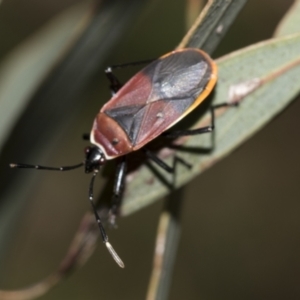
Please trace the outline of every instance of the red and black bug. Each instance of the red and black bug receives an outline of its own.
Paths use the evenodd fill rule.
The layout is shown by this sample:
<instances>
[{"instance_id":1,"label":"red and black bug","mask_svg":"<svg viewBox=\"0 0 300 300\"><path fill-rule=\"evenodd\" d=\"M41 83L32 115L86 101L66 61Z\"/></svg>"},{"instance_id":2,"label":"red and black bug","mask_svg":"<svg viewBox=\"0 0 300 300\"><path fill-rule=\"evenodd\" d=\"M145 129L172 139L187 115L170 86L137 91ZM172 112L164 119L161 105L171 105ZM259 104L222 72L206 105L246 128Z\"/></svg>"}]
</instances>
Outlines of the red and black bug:
<instances>
[{"instance_id":1,"label":"red and black bug","mask_svg":"<svg viewBox=\"0 0 300 300\"><path fill-rule=\"evenodd\" d=\"M156 163L168 172L174 172L174 168L169 166L144 146L163 133L170 137L175 137L200 134L210 132L214 129L214 109L221 106L232 105L225 103L211 108L212 121L210 126L192 130L186 130L166 133L164 132L178 122L199 105L211 92L217 82L217 67L213 60L203 51L191 48L173 51L153 61L135 75L123 87L112 72L113 67L106 70L106 74L110 82L113 96L101 109L94 121L90 135L90 142L95 146L87 147L85 161L77 165L57 168L23 164L11 164L11 168L29 168L65 171L84 166L86 173L93 173L89 190L89 199L99 227L103 241L111 254L120 267L125 266L110 244L93 200L93 190L94 180L101 166L108 160L120 157L117 168L113 193L113 203L116 204L122 193L126 171L126 155L142 148L148 158Z\"/></svg>"}]
</instances>

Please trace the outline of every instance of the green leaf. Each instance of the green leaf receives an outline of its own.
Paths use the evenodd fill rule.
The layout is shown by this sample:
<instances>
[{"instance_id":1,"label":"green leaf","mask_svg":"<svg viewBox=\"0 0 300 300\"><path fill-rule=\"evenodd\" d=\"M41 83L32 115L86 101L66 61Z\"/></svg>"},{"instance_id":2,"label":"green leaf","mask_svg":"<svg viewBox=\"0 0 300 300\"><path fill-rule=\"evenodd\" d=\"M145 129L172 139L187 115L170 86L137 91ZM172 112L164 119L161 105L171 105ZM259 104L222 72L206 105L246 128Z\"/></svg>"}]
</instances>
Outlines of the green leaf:
<instances>
[{"instance_id":1,"label":"green leaf","mask_svg":"<svg viewBox=\"0 0 300 300\"><path fill-rule=\"evenodd\" d=\"M191 28L177 48L186 48L184 47L201 48L206 52L211 54L217 46L224 36L232 23L240 11L244 6L248 0L210 0L205 7Z\"/></svg>"},{"instance_id":2,"label":"green leaf","mask_svg":"<svg viewBox=\"0 0 300 300\"><path fill-rule=\"evenodd\" d=\"M294 4L292 5L279 24L275 32L274 36L282 36L295 33L300 32L300 2L299 0L295 0Z\"/></svg>"},{"instance_id":3,"label":"green leaf","mask_svg":"<svg viewBox=\"0 0 300 300\"><path fill-rule=\"evenodd\" d=\"M30 101L33 93L36 91L70 43L73 42L74 35L78 35L78 25L90 7L91 2L87 1L86 3L76 5L65 11L54 18L39 31L29 38L5 58L0 67L0 149L2 151L13 128ZM1 219L0 241L1 239L0 254L2 258L9 243L3 241L7 239L11 239L11 234L13 230L19 215L23 207L20 203L23 203L24 195L30 192L28 182L22 186L22 182L26 181L22 178L19 185L17 180L10 180L5 184L6 194L2 190L0 221ZM2 172L7 173L9 162L6 161L4 168L3 164ZM23 143L27 139L23 137L21 140ZM10 199L9 201L4 201L6 197ZM21 150L25 152L25 145ZM32 176L26 176L27 180ZM4 179L8 179L7 175Z\"/></svg>"},{"instance_id":4,"label":"green leaf","mask_svg":"<svg viewBox=\"0 0 300 300\"><path fill-rule=\"evenodd\" d=\"M75 34L77 34L78 26L78 21L83 18L91 3L87 1L69 9L53 19L41 30L27 40L20 46L6 57L0 67L0 103L1 107L0 114L0 149L5 141L16 121L30 100L31 95L37 88L50 71L70 42L72 42Z\"/></svg>"},{"instance_id":5,"label":"green leaf","mask_svg":"<svg viewBox=\"0 0 300 300\"><path fill-rule=\"evenodd\" d=\"M52 21L37 34L7 58L0 71L1 76L0 80L1 130L0 141L2 165L7 166L1 169L2 175L0 222L0 258L4 257L9 243L3 241L10 237L26 199L35 189L32 184L37 181L39 175L34 172L8 172L8 164L12 161L7 161L7 153L15 155L19 161L43 161L55 144L56 137L63 133L79 112L84 99L77 97L99 69L103 69L101 64L110 53L113 46L121 38L123 33L132 23L132 18L137 17L140 10L146 1L135 0L129 4L115 0L104 0L100 4L93 1L81 4L65 12L60 16Z\"/></svg>"},{"instance_id":6,"label":"green leaf","mask_svg":"<svg viewBox=\"0 0 300 300\"><path fill-rule=\"evenodd\" d=\"M300 91L299 81L294 78L300 78L300 33L294 35L268 40L235 52L217 60L219 71L219 77L218 84L212 99L214 103L221 103L225 101L241 101L239 107L235 108L220 109L216 123L215 142L215 150L209 155L176 152L179 156L193 165L192 171L180 165L176 177L176 187L181 186L202 172L217 161L232 151L243 142L261 128L288 105ZM122 207L122 215L128 215L164 196L170 191L146 166L142 166L139 170L128 177L126 194ZM184 143L184 147L209 147L211 140L210 135L202 135L189 138ZM174 152L167 150L163 150L160 155L164 158L169 157L166 161L171 165ZM200 127L209 124L209 115L198 121L196 127ZM171 183L172 177L153 166L156 171L160 173Z\"/></svg>"}]
</instances>

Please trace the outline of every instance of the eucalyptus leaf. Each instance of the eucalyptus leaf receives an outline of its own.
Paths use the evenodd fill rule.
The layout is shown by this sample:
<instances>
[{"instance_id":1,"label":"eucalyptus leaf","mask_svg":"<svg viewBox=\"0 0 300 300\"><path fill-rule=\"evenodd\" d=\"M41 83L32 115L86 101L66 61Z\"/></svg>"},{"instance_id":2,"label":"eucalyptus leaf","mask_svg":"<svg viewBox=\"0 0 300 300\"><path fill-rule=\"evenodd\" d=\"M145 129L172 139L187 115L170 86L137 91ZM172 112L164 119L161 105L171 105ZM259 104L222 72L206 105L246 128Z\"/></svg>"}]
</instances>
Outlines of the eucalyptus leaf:
<instances>
[{"instance_id":1,"label":"eucalyptus leaf","mask_svg":"<svg viewBox=\"0 0 300 300\"><path fill-rule=\"evenodd\" d=\"M8 55L2 62L0 68L0 149L2 151L16 123L28 105L33 94L47 76L71 42L73 42L74 35L78 35L78 26L88 10L91 6L91 1L78 4L68 9L55 17L40 30L24 42ZM1 209L0 218L1 222L0 239L2 241L10 238L20 211L22 210L23 196L30 192L30 176L26 176L26 180L22 179L19 185L17 180L9 180L9 176L7 176L8 163L6 160L2 165L1 173L7 174L2 176L2 183L4 186L1 191ZM0 248L0 257L2 258L9 243L2 242ZM25 151L24 142L27 139L23 136L20 141L24 145L20 148ZM8 197L12 201L5 201ZM26 181L27 179L27 184L21 185ZM14 188L17 184L18 189ZM32 177L31 182L35 179Z\"/></svg>"},{"instance_id":2,"label":"eucalyptus leaf","mask_svg":"<svg viewBox=\"0 0 300 300\"><path fill-rule=\"evenodd\" d=\"M91 5L91 0L78 4L65 11L53 19L42 29L32 36L7 56L0 65L0 104L1 108L0 113L0 150L16 121L30 100L31 95L37 88L48 74L61 55L61 54L78 33L78 23L86 14Z\"/></svg>"},{"instance_id":3,"label":"eucalyptus leaf","mask_svg":"<svg viewBox=\"0 0 300 300\"><path fill-rule=\"evenodd\" d=\"M299 0L295 0L294 4L291 6L286 14L278 25L274 35L277 36L282 36L295 33L300 32L300 2Z\"/></svg>"},{"instance_id":4,"label":"eucalyptus leaf","mask_svg":"<svg viewBox=\"0 0 300 300\"><path fill-rule=\"evenodd\" d=\"M178 48L190 47L203 49L206 52L211 54L217 46L224 36L232 23L240 11L244 6L248 0L209 0L207 4L187 34L178 46Z\"/></svg>"},{"instance_id":5,"label":"eucalyptus leaf","mask_svg":"<svg viewBox=\"0 0 300 300\"><path fill-rule=\"evenodd\" d=\"M220 114L216 122L215 143L216 147L209 155L205 155L180 152L176 154L193 165L192 171L180 165L176 176L176 187L181 186L187 182L233 150L262 127L287 106L300 91L299 81L294 79L300 77L300 33L289 36L268 40L234 52L217 60L219 71L219 80L213 96L213 103L221 103L225 101L241 101L240 105L236 108L220 109ZM164 196L170 191L166 184L162 184L153 173L145 165L128 177L127 188L122 207L122 215L128 215ZM208 134L189 138L183 145L195 149L209 147L211 140ZM209 117L205 116L203 120L198 120L196 127L200 127L209 124ZM172 183L172 177L153 166L154 169ZM168 152L164 149L160 156L166 158ZM172 156L166 161L171 164ZM175 155L170 150L169 156Z\"/></svg>"},{"instance_id":6,"label":"eucalyptus leaf","mask_svg":"<svg viewBox=\"0 0 300 300\"><path fill-rule=\"evenodd\" d=\"M39 175L35 172L9 172L7 156L13 155L18 161L44 161L55 145L58 136L66 130L70 123L80 112L80 108L85 99L79 97L80 93L99 69L103 69L101 64L110 53L113 46L121 37L125 29L132 24L132 17L138 16L138 12L146 1L134 0L131 5L115 0L105 0L100 2L94 1L82 4L64 13L29 41L4 62L0 85L1 89L0 94L1 116L2 122L0 143L2 143L1 164L5 167L0 170L2 177L0 185L1 204L0 217L0 241L0 258L2 259L9 246L8 238L10 238L26 200L35 189L34 184L37 184Z\"/></svg>"},{"instance_id":7,"label":"eucalyptus leaf","mask_svg":"<svg viewBox=\"0 0 300 300\"><path fill-rule=\"evenodd\" d=\"M152 273L148 288L147 299L168 299L170 287L171 279L173 275L173 269L176 257L176 253L178 248L180 235L180 218L181 204L184 199L184 185L182 187L170 193L166 199L164 207L160 217L154 256ZM248 0L227 1L219 0L213 0L208 2L203 10L177 48L194 47L201 48L211 55L240 11Z\"/></svg>"}]
</instances>

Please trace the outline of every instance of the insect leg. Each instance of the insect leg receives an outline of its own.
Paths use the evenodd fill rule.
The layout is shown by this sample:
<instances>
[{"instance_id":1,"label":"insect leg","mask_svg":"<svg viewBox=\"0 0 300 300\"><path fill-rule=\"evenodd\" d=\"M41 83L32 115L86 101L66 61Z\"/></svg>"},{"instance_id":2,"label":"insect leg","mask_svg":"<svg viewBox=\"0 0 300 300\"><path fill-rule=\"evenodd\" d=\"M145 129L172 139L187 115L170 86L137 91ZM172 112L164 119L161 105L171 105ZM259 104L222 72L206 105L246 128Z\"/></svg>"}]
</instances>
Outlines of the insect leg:
<instances>
[{"instance_id":1,"label":"insect leg","mask_svg":"<svg viewBox=\"0 0 300 300\"><path fill-rule=\"evenodd\" d=\"M133 62L116 65L110 66L105 69L105 73L107 77L110 82L110 87L112 94L113 95L118 92L118 91L122 86L122 85L118 79L113 73L112 70L115 69L122 68L130 66L134 66L142 64L146 64L153 61L153 59L149 60L148 60Z\"/></svg>"},{"instance_id":2,"label":"insect leg","mask_svg":"<svg viewBox=\"0 0 300 300\"><path fill-rule=\"evenodd\" d=\"M118 79L112 72L112 67L109 67L105 69L105 73L107 77L110 82L110 88L112 95L113 96L122 86L122 85Z\"/></svg>"},{"instance_id":3,"label":"insect leg","mask_svg":"<svg viewBox=\"0 0 300 300\"><path fill-rule=\"evenodd\" d=\"M170 173L174 173L175 169L173 165L173 167L171 167L167 164L151 151L145 148L142 148L143 151L149 159L156 163L159 166L166 171Z\"/></svg>"},{"instance_id":4,"label":"insect leg","mask_svg":"<svg viewBox=\"0 0 300 300\"><path fill-rule=\"evenodd\" d=\"M94 181L98 171L95 171L92 177L89 188L89 197L90 203L96 219L101 235L102 239L108 250L111 255L118 265L122 268L124 268L124 263L115 251L111 245L108 240L108 237L106 233L95 205L93 200L94 198L93 193Z\"/></svg>"},{"instance_id":5,"label":"insect leg","mask_svg":"<svg viewBox=\"0 0 300 300\"><path fill-rule=\"evenodd\" d=\"M110 222L113 226L115 224L116 214L117 216L119 206L120 206L122 195L123 194L125 177L127 169L127 163L126 156L122 156L124 157L119 158L119 161L117 165L115 180L113 189L112 204L110 212Z\"/></svg>"},{"instance_id":6,"label":"insect leg","mask_svg":"<svg viewBox=\"0 0 300 300\"><path fill-rule=\"evenodd\" d=\"M211 106L210 110L211 114L211 125L200 128L188 130L182 130L172 131L166 132L162 134L164 137L171 138L177 138L183 136L197 135L200 134L212 132L215 128L215 110L219 108L224 107L236 106L239 104L237 103L225 103L227 102L212 106Z\"/></svg>"},{"instance_id":7,"label":"insect leg","mask_svg":"<svg viewBox=\"0 0 300 300\"><path fill-rule=\"evenodd\" d=\"M120 64L111 66L106 69L113 69L122 68L130 66L135 66L144 64L148 64L156 59L147 59L147 60L131 62L127 63Z\"/></svg>"},{"instance_id":8,"label":"insect leg","mask_svg":"<svg viewBox=\"0 0 300 300\"><path fill-rule=\"evenodd\" d=\"M172 182L169 182L161 173L148 163L147 164L150 169L163 184L171 190L173 190L176 185L176 173L177 163L180 163L186 167L186 168L191 169L192 165L188 163L184 160L176 155L173 158L173 162L172 167L167 164L162 160L154 153L148 149L142 148L142 149L148 158L154 162L163 169L169 173L173 174L172 178Z\"/></svg>"}]
</instances>

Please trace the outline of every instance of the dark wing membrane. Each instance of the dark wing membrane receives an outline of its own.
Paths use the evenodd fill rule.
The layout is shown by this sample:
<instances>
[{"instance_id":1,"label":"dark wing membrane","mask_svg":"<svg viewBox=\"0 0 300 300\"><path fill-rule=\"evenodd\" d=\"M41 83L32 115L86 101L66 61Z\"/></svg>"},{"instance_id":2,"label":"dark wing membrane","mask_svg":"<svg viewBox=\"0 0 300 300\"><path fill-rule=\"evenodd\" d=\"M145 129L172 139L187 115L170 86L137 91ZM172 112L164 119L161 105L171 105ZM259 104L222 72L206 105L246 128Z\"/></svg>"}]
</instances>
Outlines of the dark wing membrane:
<instances>
[{"instance_id":1,"label":"dark wing membrane","mask_svg":"<svg viewBox=\"0 0 300 300\"><path fill-rule=\"evenodd\" d=\"M195 98L199 95L209 79L210 78L209 65L205 60L199 60L200 56L199 53L191 51L191 53L181 52L171 55L165 58L158 63L153 73L153 87L152 92L154 95L147 101L155 101L155 98L169 100L176 99Z\"/></svg>"},{"instance_id":2,"label":"dark wing membrane","mask_svg":"<svg viewBox=\"0 0 300 300\"><path fill-rule=\"evenodd\" d=\"M105 113L110 117L117 121L118 123L123 129L127 134L132 144L134 145L134 141L136 140L138 132L139 127L142 122L147 106L146 104L142 105L136 105L126 106L115 108L110 110L106 110Z\"/></svg>"},{"instance_id":3,"label":"dark wing membrane","mask_svg":"<svg viewBox=\"0 0 300 300\"><path fill-rule=\"evenodd\" d=\"M105 106L103 111L109 116L116 120L120 126L124 129L135 148L139 148L159 135L177 121L187 109L193 105L195 100L205 87L210 79L211 72L210 65L200 52L196 50L189 49L172 53L167 56L153 62L146 67L132 78L117 94L118 102L113 98L108 104L115 100L115 103L111 107ZM142 82L143 85L137 84Z\"/></svg>"},{"instance_id":4,"label":"dark wing membrane","mask_svg":"<svg viewBox=\"0 0 300 300\"><path fill-rule=\"evenodd\" d=\"M176 52L158 61L153 70L149 64L150 71L147 75L147 66L144 70L145 74L149 77L152 72L152 90L147 102L147 109L144 114L142 122L139 127L139 132L135 141L135 145L143 145L162 133L178 120L190 106L194 104L195 100L207 85L211 77L211 69L210 65L200 52L193 50L188 50L180 52Z\"/></svg>"},{"instance_id":5,"label":"dark wing membrane","mask_svg":"<svg viewBox=\"0 0 300 300\"><path fill-rule=\"evenodd\" d=\"M180 118L182 114L177 104L179 103L181 107L187 107L191 101L191 98L186 99L166 100L161 100L149 103L145 111L142 122L138 129L138 133L135 141L136 149L141 147L159 135L163 132Z\"/></svg>"},{"instance_id":6,"label":"dark wing membrane","mask_svg":"<svg viewBox=\"0 0 300 300\"><path fill-rule=\"evenodd\" d=\"M116 94L111 100L104 105L101 111L107 115L112 118L121 126L128 136L131 142L135 141L138 132L138 128L142 121L144 112L147 105L147 100L151 92L151 78L146 77L142 72L139 72L126 83Z\"/></svg>"}]
</instances>

